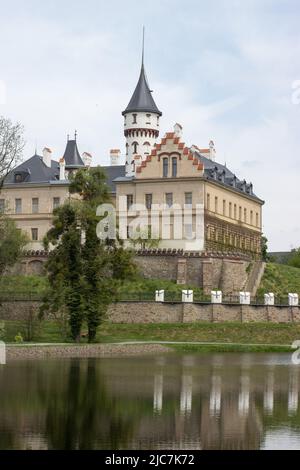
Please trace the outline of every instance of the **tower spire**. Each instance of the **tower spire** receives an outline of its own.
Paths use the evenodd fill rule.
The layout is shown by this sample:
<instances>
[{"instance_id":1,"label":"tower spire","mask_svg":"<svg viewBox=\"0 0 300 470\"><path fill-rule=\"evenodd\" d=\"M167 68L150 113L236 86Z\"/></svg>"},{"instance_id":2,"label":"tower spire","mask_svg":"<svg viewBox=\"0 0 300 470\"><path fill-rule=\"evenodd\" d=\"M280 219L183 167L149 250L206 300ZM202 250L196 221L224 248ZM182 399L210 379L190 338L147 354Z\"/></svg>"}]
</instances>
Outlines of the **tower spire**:
<instances>
[{"instance_id":1,"label":"tower spire","mask_svg":"<svg viewBox=\"0 0 300 470\"><path fill-rule=\"evenodd\" d=\"M144 67L144 60L145 44L145 26L143 26L143 30L142 45L142 70Z\"/></svg>"}]
</instances>

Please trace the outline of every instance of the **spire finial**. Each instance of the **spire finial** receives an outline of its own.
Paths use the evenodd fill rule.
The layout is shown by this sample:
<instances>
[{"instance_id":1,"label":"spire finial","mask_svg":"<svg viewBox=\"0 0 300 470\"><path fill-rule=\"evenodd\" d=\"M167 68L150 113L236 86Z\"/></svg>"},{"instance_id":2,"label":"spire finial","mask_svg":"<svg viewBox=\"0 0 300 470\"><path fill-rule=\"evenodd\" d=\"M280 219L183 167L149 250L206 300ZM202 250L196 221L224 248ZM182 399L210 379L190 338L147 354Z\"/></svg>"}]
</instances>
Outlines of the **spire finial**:
<instances>
[{"instance_id":1,"label":"spire finial","mask_svg":"<svg viewBox=\"0 0 300 470\"><path fill-rule=\"evenodd\" d=\"M145 43L145 26L143 26L143 33L142 48L142 69L144 66L144 59Z\"/></svg>"},{"instance_id":2,"label":"spire finial","mask_svg":"<svg viewBox=\"0 0 300 470\"><path fill-rule=\"evenodd\" d=\"M75 140L76 142L77 138L77 130L75 130L75 136L74 134Z\"/></svg>"}]
</instances>

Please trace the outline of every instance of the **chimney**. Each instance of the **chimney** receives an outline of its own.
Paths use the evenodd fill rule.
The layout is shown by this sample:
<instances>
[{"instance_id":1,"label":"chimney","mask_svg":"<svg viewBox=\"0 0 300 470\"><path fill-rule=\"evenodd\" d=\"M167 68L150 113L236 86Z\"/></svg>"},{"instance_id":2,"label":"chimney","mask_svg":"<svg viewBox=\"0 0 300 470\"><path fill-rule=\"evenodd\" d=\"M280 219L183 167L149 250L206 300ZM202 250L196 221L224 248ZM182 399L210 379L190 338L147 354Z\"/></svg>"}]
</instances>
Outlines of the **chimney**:
<instances>
[{"instance_id":1,"label":"chimney","mask_svg":"<svg viewBox=\"0 0 300 470\"><path fill-rule=\"evenodd\" d=\"M43 161L46 166L50 168L51 168L51 162L52 152L50 148L45 147L43 150Z\"/></svg>"},{"instance_id":2,"label":"chimney","mask_svg":"<svg viewBox=\"0 0 300 470\"><path fill-rule=\"evenodd\" d=\"M209 143L209 151L210 149L209 158L213 161L215 161L216 153L214 145L214 142L211 140Z\"/></svg>"},{"instance_id":3,"label":"chimney","mask_svg":"<svg viewBox=\"0 0 300 470\"><path fill-rule=\"evenodd\" d=\"M119 149L111 149L110 152L110 160L111 166L118 165L120 164L120 160L121 152Z\"/></svg>"},{"instance_id":4,"label":"chimney","mask_svg":"<svg viewBox=\"0 0 300 470\"><path fill-rule=\"evenodd\" d=\"M89 168L91 166L92 160L92 155L87 152L84 152L82 156L83 161L85 166Z\"/></svg>"},{"instance_id":5,"label":"chimney","mask_svg":"<svg viewBox=\"0 0 300 470\"><path fill-rule=\"evenodd\" d=\"M60 170L60 175L59 180L66 180L65 169L65 162L64 158L61 158L59 162Z\"/></svg>"},{"instance_id":6,"label":"chimney","mask_svg":"<svg viewBox=\"0 0 300 470\"><path fill-rule=\"evenodd\" d=\"M178 123L177 122L174 126L174 130L176 137L177 137L181 138L182 136L182 126Z\"/></svg>"}]
</instances>

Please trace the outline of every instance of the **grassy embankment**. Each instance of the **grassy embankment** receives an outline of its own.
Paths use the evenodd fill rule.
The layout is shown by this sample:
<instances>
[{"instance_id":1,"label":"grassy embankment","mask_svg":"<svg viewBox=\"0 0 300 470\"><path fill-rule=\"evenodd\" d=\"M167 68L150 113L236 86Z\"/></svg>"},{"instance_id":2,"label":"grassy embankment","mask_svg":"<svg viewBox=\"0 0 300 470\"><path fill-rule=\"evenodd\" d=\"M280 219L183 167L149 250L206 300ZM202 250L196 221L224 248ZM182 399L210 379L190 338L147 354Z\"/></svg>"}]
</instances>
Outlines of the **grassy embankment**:
<instances>
[{"instance_id":1,"label":"grassy embankment","mask_svg":"<svg viewBox=\"0 0 300 470\"><path fill-rule=\"evenodd\" d=\"M278 297L287 298L288 293L298 293L300 296L300 269L286 265L272 263L268 263L266 267L264 275L257 294L258 296L262 296L267 292L272 292Z\"/></svg>"},{"instance_id":2,"label":"grassy embankment","mask_svg":"<svg viewBox=\"0 0 300 470\"><path fill-rule=\"evenodd\" d=\"M294 340L300 339L300 324L233 323L229 322L214 324L209 323L177 324L110 324L106 322L100 327L97 337L97 341L106 343L128 341L166 341L203 342L210 344L197 345L189 344L171 346L175 349L189 351L291 351L290 346ZM258 294L260 295L266 292L273 292L278 296L284 297L290 292L300 292L300 270L283 265L268 264ZM68 341L59 322L51 321L44 321L40 323L36 321L32 329L34 342L53 343L59 343ZM153 280L149 281L139 280L127 284L120 289L120 295L125 292L134 291L142 295L143 292L153 293L158 288L163 288L174 296L179 296L182 287L168 281ZM0 289L9 290L13 288L15 293L26 290L42 293L47 286L47 282L44 278L36 277L23 278L18 277L3 279L0 283ZM27 322L20 322L6 321L5 326L5 333L4 340L13 342L16 334L21 331L23 337L26 337ZM201 288L196 292L201 295Z\"/></svg>"}]
</instances>

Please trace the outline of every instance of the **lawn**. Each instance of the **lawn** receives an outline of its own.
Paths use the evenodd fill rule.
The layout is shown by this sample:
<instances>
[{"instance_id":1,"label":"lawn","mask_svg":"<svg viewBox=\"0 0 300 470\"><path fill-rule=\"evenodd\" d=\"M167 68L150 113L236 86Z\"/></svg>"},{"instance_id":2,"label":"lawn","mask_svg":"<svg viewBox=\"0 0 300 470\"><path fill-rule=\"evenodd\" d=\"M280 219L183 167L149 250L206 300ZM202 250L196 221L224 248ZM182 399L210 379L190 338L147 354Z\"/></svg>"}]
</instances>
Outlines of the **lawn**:
<instances>
[{"instance_id":1,"label":"lawn","mask_svg":"<svg viewBox=\"0 0 300 470\"><path fill-rule=\"evenodd\" d=\"M300 324L242 323L235 322L217 323L207 323L203 322L188 324L112 324L105 321L98 330L97 342L105 343L129 341L172 341L195 342L222 343L228 344L215 346L217 350L245 350L240 346L228 345L234 343L244 345L262 344L270 346L261 348L247 346L246 350L279 350L274 345L291 345L294 340L300 339ZM57 343L70 341L63 332L60 324L55 321L44 320L43 322L34 324L32 342ZM4 323L5 333L4 340L8 342L14 342L16 334L20 333L26 341L28 328L27 322L7 321ZM188 350L197 349L204 350L208 348L204 346L179 345L174 348ZM87 342L84 337L81 342ZM212 346L208 347L211 351Z\"/></svg>"}]
</instances>

